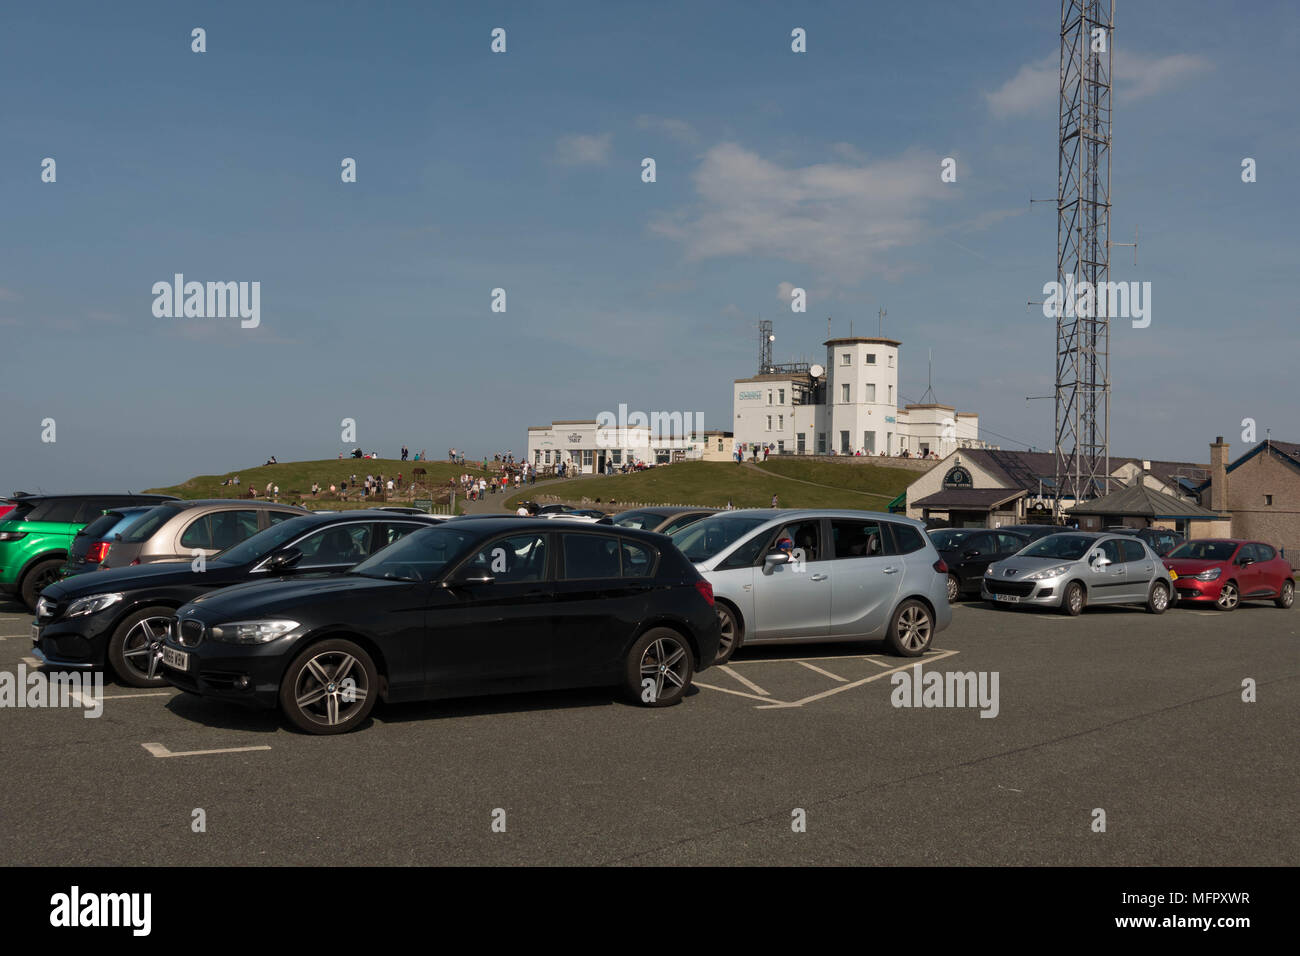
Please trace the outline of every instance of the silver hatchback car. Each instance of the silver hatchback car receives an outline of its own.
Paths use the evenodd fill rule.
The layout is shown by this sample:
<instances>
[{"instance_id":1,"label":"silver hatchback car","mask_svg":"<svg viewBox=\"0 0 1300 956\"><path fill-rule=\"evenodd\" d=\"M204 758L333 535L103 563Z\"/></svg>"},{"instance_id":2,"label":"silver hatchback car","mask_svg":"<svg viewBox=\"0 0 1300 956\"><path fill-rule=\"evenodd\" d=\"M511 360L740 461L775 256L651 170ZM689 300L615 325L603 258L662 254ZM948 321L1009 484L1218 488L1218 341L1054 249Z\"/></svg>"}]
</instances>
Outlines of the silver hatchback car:
<instances>
[{"instance_id":1,"label":"silver hatchback car","mask_svg":"<svg viewBox=\"0 0 1300 956\"><path fill-rule=\"evenodd\" d=\"M927 651L935 634L949 625L952 613L946 596L947 570L919 522L897 515L853 510L795 510L757 509L724 512L694 522L669 537L712 585L723 634L716 663L724 662L743 644L869 640L884 637L896 653L912 658Z\"/></svg>"},{"instance_id":2,"label":"silver hatchback car","mask_svg":"<svg viewBox=\"0 0 1300 956\"><path fill-rule=\"evenodd\" d=\"M1161 614L1177 599L1173 580L1162 562L1143 540L1132 536L1082 532L1063 532L1044 537L1030 544L1011 557L990 565L982 579L981 597L998 605L1024 605L1054 607L1069 615L1079 615L1088 604L1141 604L1154 614Z\"/></svg>"},{"instance_id":3,"label":"silver hatchback car","mask_svg":"<svg viewBox=\"0 0 1300 956\"><path fill-rule=\"evenodd\" d=\"M309 513L305 508L262 500L210 499L170 501L157 506L140 518L124 533L115 537L101 563L103 569L166 561L189 560L197 553L210 557L281 521Z\"/></svg>"}]
</instances>

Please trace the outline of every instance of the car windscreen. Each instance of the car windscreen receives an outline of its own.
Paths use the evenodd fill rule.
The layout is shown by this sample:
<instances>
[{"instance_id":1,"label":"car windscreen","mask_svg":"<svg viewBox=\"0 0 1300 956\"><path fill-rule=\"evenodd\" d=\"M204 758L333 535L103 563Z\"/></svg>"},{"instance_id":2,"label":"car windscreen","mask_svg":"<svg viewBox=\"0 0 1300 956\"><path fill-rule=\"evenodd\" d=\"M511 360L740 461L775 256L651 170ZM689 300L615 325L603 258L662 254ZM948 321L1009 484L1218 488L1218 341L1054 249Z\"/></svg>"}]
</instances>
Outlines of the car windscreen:
<instances>
[{"instance_id":1,"label":"car windscreen","mask_svg":"<svg viewBox=\"0 0 1300 956\"><path fill-rule=\"evenodd\" d=\"M320 520L312 516L304 515L282 521L222 551L208 561L229 566L243 565L257 560L274 551L287 542L315 527L320 526Z\"/></svg>"},{"instance_id":2,"label":"car windscreen","mask_svg":"<svg viewBox=\"0 0 1300 956\"><path fill-rule=\"evenodd\" d=\"M721 515L703 519L673 533L670 538L688 560L697 563L708 560L739 540L753 530L771 520L765 516Z\"/></svg>"},{"instance_id":3,"label":"car windscreen","mask_svg":"<svg viewBox=\"0 0 1300 956\"><path fill-rule=\"evenodd\" d=\"M1170 559L1187 559L1217 561L1226 561L1230 559L1238 546L1235 542L1217 541L1194 540L1186 542L1165 556Z\"/></svg>"},{"instance_id":4,"label":"car windscreen","mask_svg":"<svg viewBox=\"0 0 1300 956\"><path fill-rule=\"evenodd\" d=\"M442 525L410 534L357 565L345 573L383 579L429 582L436 580L450 564L459 559L471 544L484 539L482 535Z\"/></svg>"},{"instance_id":5,"label":"car windscreen","mask_svg":"<svg viewBox=\"0 0 1300 956\"><path fill-rule=\"evenodd\" d=\"M939 529L928 533L937 550L950 550L955 548L965 540L982 529Z\"/></svg>"},{"instance_id":6,"label":"car windscreen","mask_svg":"<svg viewBox=\"0 0 1300 956\"><path fill-rule=\"evenodd\" d=\"M1073 534L1054 534L1040 539L1019 552L1018 557L1057 558L1071 560L1079 560L1097 540L1093 537Z\"/></svg>"},{"instance_id":7,"label":"car windscreen","mask_svg":"<svg viewBox=\"0 0 1300 956\"><path fill-rule=\"evenodd\" d=\"M642 529L655 526L662 520L660 516L642 511L630 511L619 515L612 520L615 526L635 529Z\"/></svg>"},{"instance_id":8,"label":"car windscreen","mask_svg":"<svg viewBox=\"0 0 1300 956\"><path fill-rule=\"evenodd\" d=\"M158 506L147 512L122 535L122 542L137 544L146 541L173 516L178 513L176 508L165 506Z\"/></svg>"}]
</instances>

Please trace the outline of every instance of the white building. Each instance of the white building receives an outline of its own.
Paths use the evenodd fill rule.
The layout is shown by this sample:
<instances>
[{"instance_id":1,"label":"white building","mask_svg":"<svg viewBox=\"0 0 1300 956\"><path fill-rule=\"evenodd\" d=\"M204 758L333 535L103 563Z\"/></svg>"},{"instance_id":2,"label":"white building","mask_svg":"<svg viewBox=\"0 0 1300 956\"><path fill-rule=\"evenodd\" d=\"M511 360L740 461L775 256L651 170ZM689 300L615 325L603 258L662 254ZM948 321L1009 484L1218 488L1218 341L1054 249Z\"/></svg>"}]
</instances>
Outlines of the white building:
<instances>
[{"instance_id":1,"label":"white building","mask_svg":"<svg viewBox=\"0 0 1300 956\"><path fill-rule=\"evenodd\" d=\"M943 457L960 447L985 447L979 438L978 414L957 412L954 407L935 403L898 406L899 341L877 336L828 339L825 366L813 365L808 372L770 373L733 381L733 425L735 448L773 446L776 453L853 455L857 453L922 456L933 453Z\"/></svg>"},{"instance_id":2,"label":"white building","mask_svg":"<svg viewBox=\"0 0 1300 956\"><path fill-rule=\"evenodd\" d=\"M731 435L716 431L684 431L693 426L683 415L661 416L674 419L667 426L656 417L644 416L651 424L638 424L635 412L630 424L626 415L612 424L595 419L554 421L549 425L528 427L527 458L540 473L564 463L568 470L588 474L600 474L609 470L639 463L650 465L686 460L729 458L731 453ZM652 434L652 427L661 429Z\"/></svg>"}]
</instances>

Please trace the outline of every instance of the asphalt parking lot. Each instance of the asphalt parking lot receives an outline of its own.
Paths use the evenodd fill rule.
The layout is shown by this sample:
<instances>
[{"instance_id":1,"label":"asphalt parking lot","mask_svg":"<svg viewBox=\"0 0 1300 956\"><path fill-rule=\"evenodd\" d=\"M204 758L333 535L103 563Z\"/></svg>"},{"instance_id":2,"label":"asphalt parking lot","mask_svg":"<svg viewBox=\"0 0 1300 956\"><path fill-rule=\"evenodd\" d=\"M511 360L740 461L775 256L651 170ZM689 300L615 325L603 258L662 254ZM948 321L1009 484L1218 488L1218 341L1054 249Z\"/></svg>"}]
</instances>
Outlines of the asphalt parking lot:
<instances>
[{"instance_id":1,"label":"asphalt parking lot","mask_svg":"<svg viewBox=\"0 0 1300 956\"><path fill-rule=\"evenodd\" d=\"M1178 607L1159 617L1131 609L1098 608L1076 619L1030 610L1002 611L977 602L961 604L921 665L924 671L998 672L998 715L983 719L976 708L902 708L891 705L893 672L915 663L888 655L882 643L743 650L728 667L709 669L682 705L657 711L624 704L609 691L582 691L383 707L360 733L326 739L296 733L274 714L241 710L180 695L106 684L101 718L88 720L81 709L0 709L5 782L0 787L0 861L9 865L462 864L866 864L1295 865L1300 841L1295 826L1295 756L1300 750L1300 613L1259 603L1227 614ZM0 670L14 673L30 654L29 614L0 603ZM1255 681L1257 702L1242 702L1245 679ZM806 832L791 827L796 808L806 814ZM1105 833L1094 830L1097 808L1105 811ZM497 809L504 810L504 833L492 829ZM207 829L194 832L198 808Z\"/></svg>"}]
</instances>

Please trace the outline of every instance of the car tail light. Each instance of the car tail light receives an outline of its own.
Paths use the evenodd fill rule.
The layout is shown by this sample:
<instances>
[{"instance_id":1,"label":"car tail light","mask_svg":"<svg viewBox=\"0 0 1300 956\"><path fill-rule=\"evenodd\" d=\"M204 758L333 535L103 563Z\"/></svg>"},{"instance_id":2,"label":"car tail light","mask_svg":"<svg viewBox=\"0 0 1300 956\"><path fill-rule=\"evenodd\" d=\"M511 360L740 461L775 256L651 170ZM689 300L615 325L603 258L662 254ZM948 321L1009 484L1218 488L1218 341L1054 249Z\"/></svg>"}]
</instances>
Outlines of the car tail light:
<instances>
[{"instance_id":1,"label":"car tail light","mask_svg":"<svg viewBox=\"0 0 1300 956\"><path fill-rule=\"evenodd\" d=\"M695 587L711 606L714 604L714 594L712 586L710 582L704 579L700 579L695 582Z\"/></svg>"},{"instance_id":2,"label":"car tail light","mask_svg":"<svg viewBox=\"0 0 1300 956\"><path fill-rule=\"evenodd\" d=\"M86 562L91 563L101 563L106 557L110 546L108 542L96 542L91 545L88 550L85 557Z\"/></svg>"},{"instance_id":3,"label":"car tail light","mask_svg":"<svg viewBox=\"0 0 1300 956\"><path fill-rule=\"evenodd\" d=\"M940 559L935 562L933 566L935 571L940 574L949 574L949 568L941 557Z\"/></svg>"}]
</instances>

